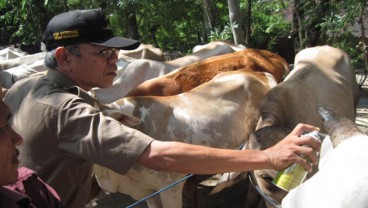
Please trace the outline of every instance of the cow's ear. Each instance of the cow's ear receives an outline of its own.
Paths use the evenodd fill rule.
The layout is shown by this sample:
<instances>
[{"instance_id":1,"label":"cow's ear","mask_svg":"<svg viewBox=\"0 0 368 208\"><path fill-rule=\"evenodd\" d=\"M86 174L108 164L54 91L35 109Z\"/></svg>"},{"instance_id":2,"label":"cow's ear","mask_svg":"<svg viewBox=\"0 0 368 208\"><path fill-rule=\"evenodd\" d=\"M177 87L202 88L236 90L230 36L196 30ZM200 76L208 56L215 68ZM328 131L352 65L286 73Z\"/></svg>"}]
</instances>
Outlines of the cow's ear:
<instances>
[{"instance_id":1,"label":"cow's ear","mask_svg":"<svg viewBox=\"0 0 368 208\"><path fill-rule=\"evenodd\" d=\"M141 121L139 118L126 114L118 110L115 110L105 109L101 112L106 116L113 118L117 120L121 123L125 125L130 127L138 125Z\"/></svg>"}]
</instances>

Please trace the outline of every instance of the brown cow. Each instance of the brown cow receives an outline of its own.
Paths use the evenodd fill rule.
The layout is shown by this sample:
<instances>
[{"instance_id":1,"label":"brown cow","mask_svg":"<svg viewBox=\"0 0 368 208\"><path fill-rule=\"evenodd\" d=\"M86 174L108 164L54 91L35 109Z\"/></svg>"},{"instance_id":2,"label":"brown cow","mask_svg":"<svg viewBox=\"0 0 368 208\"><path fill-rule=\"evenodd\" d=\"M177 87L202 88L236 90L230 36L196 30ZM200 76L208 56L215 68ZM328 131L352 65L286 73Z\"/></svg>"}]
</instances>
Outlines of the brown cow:
<instances>
[{"instance_id":1,"label":"brown cow","mask_svg":"<svg viewBox=\"0 0 368 208\"><path fill-rule=\"evenodd\" d=\"M118 68L117 74L111 87L100 89L102 88L95 88L91 90L91 94L94 94L97 100L102 103L110 103L126 96L128 92L135 88L144 81L161 76L175 70L176 69L213 56L221 55L233 52L237 46L231 45L225 42L215 41L217 42L212 42L206 45L199 50L183 57L178 58L174 60L164 62L155 60L143 59L136 59L124 57L119 55L119 60L117 64Z\"/></svg>"},{"instance_id":2,"label":"brown cow","mask_svg":"<svg viewBox=\"0 0 368 208\"><path fill-rule=\"evenodd\" d=\"M288 64L283 58L271 52L264 50L250 49L246 49L241 51L209 58L180 68L174 71L164 75L144 82L135 89L128 93L127 96L137 96L154 95L158 96L169 95L173 95L188 91L212 79L217 74L221 72L238 70L267 72L273 75L277 82L281 82L285 74L289 72Z\"/></svg>"}]
</instances>

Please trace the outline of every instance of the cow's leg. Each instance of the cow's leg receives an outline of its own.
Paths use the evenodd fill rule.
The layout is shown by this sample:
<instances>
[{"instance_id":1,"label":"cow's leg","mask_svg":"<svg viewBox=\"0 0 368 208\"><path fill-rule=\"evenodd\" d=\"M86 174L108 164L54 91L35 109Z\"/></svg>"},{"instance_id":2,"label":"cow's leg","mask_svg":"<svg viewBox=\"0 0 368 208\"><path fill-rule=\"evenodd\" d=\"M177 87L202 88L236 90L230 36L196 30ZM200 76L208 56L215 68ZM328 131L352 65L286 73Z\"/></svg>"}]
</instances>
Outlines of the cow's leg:
<instances>
[{"instance_id":1,"label":"cow's leg","mask_svg":"<svg viewBox=\"0 0 368 208\"><path fill-rule=\"evenodd\" d=\"M250 182L249 184L248 191L246 197L246 201L244 205L244 208L266 208L265 203L261 195L259 194L258 193L254 187Z\"/></svg>"},{"instance_id":2,"label":"cow's leg","mask_svg":"<svg viewBox=\"0 0 368 208\"><path fill-rule=\"evenodd\" d=\"M198 207L197 192L198 181L197 178L198 175L193 175L192 177L188 178L185 182L183 186L182 195L182 200L183 204L182 207L185 208L196 208Z\"/></svg>"},{"instance_id":3,"label":"cow's leg","mask_svg":"<svg viewBox=\"0 0 368 208\"><path fill-rule=\"evenodd\" d=\"M156 195L157 196L154 196L150 198L147 200L147 204L149 208L166 208L162 205L161 201L160 196Z\"/></svg>"},{"instance_id":4,"label":"cow's leg","mask_svg":"<svg viewBox=\"0 0 368 208\"><path fill-rule=\"evenodd\" d=\"M185 183L181 183L165 191L160 193L160 197L162 202L163 208L182 208L182 192L184 184Z\"/></svg>"}]
</instances>

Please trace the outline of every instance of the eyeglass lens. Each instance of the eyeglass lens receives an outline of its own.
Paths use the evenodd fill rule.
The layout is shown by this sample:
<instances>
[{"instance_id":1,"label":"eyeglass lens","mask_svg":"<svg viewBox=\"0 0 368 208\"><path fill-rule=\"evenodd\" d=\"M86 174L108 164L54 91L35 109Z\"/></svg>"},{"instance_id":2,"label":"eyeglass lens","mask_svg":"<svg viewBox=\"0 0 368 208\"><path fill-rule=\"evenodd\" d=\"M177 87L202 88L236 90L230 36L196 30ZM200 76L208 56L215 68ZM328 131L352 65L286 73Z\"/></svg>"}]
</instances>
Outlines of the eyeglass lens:
<instances>
[{"instance_id":1,"label":"eyeglass lens","mask_svg":"<svg viewBox=\"0 0 368 208\"><path fill-rule=\"evenodd\" d=\"M104 49L98 52L101 54L106 58L110 58L113 53L116 53L114 54L118 55L119 50L114 48L106 48L108 49Z\"/></svg>"}]
</instances>

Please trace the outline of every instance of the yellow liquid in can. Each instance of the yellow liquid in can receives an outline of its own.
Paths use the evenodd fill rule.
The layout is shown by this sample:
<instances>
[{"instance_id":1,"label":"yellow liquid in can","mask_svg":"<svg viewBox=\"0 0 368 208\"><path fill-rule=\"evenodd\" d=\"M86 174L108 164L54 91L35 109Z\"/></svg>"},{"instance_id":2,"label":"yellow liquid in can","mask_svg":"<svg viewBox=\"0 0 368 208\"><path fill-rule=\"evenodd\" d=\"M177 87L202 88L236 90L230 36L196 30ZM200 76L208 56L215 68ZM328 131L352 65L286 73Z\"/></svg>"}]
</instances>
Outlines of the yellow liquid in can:
<instances>
[{"instance_id":1,"label":"yellow liquid in can","mask_svg":"<svg viewBox=\"0 0 368 208\"><path fill-rule=\"evenodd\" d=\"M307 172L301 165L297 164L292 164L291 166L284 170L278 172L278 173L273 182L275 185L287 191L289 191L301 184L304 180L306 178Z\"/></svg>"},{"instance_id":2,"label":"yellow liquid in can","mask_svg":"<svg viewBox=\"0 0 368 208\"><path fill-rule=\"evenodd\" d=\"M300 165L296 163L293 164L287 168L278 172L278 173L272 182L277 186L284 190L289 191L301 184L305 179L306 177L308 172ZM300 135L302 136L307 135L311 136L315 139L321 141L319 136L319 132L317 131L313 131L306 134ZM309 161L308 157L306 159Z\"/></svg>"}]
</instances>

